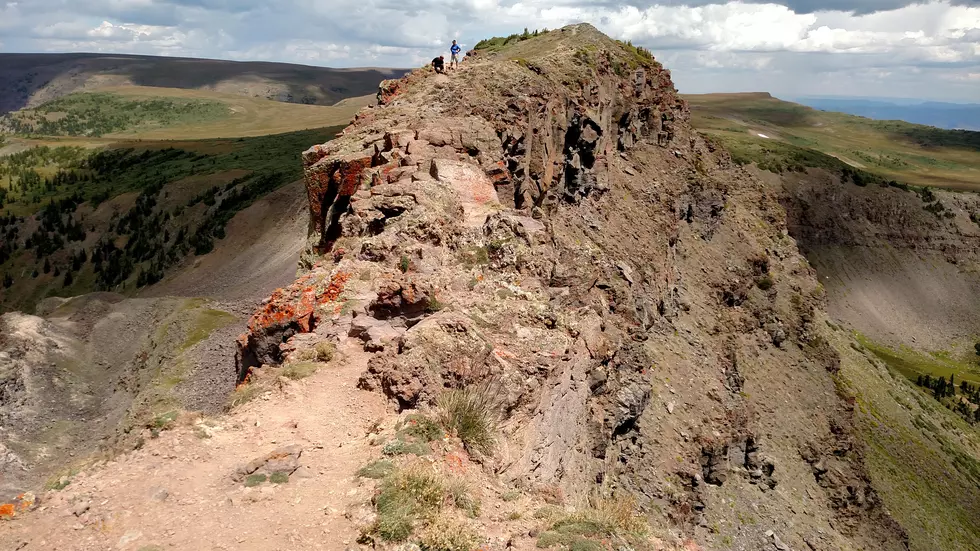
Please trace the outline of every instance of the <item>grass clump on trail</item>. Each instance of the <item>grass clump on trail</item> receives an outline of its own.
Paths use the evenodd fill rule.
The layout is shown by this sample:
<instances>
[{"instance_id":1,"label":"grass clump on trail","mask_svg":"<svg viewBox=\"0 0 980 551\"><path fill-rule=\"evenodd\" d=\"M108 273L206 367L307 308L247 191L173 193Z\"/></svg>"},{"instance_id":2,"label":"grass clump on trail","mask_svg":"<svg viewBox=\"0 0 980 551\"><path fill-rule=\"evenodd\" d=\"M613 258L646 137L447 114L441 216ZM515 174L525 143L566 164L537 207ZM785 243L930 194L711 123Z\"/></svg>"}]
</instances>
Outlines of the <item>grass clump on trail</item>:
<instances>
[{"instance_id":1,"label":"grass clump on trail","mask_svg":"<svg viewBox=\"0 0 980 551\"><path fill-rule=\"evenodd\" d=\"M230 410L247 403L266 393L269 389L262 385L255 383L246 382L238 385L232 393L229 399L227 408Z\"/></svg>"},{"instance_id":2,"label":"grass clump on trail","mask_svg":"<svg viewBox=\"0 0 980 551\"><path fill-rule=\"evenodd\" d=\"M319 366L317 363L311 362L298 362L294 363L286 364L281 370L280 374L285 377L292 380L299 380L313 375L317 370Z\"/></svg>"},{"instance_id":3,"label":"grass clump on trail","mask_svg":"<svg viewBox=\"0 0 980 551\"><path fill-rule=\"evenodd\" d=\"M480 504L470 495L469 490L462 482L442 483L442 475L419 466L399 470L393 470L383 478L374 503L378 516L370 532L383 540L391 542L416 541L421 544L423 549L435 551L469 551L476 548L479 542L475 534L459 522L453 519L446 507L454 507L464 511L470 516L477 516ZM383 462L374 462L361 470L377 470Z\"/></svg>"},{"instance_id":4,"label":"grass clump on trail","mask_svg":"<svg viewBox=\"0 0 980 551\"><path fill-rule=\"evenodd\" d=\"M650 527L638 512L635 500L627 497L600 498L594 498L588 506L572 513L565 513L562 509L554 508L549 510L542 516L548 519L548 528L539 535L537 543L538 548L549 548L557 546L564 548L586 551L607 549L603 542L614 542L627 545L644 540Z\"/></svg>"},{"instance_id":5,"label":"grass clump on trail","mask_svg":"<svg viewBox=\"0 0 980 551\"><path fill-rule=\"evenodd\" d=\"M356 474L359 478L382 479L392 474L396 469L394 463L389 460L376 460L359 469Z\"/></svg>"},{"instance_id":6,"label":"grass clump on trail","mask_svg":"<svg viewBox=\"0 0 980 551\"><path fill-rule=\"evenodd\" d=\"M480 538L464 524L441 518L434 523L425 528L420 535L421 547L427 551L471 551L477 548L480 543Z\"/></svg>"},{"instance_id":7,"label":"grass clump on trail","mask_svg":"<svg viewBox=\"0 0 980 551\"><path fill-rule=\"evenodd\" d=\"M376 530L381 538L388 541L405 541L412 533L417 523L427 524L435 520L445 501L445 490L436 475L418 469L397 472L385 478L375 502L378 515Z\"/></svg>"},{"instance_id":8,"label":"grass clump on trail","mask_svg":"<svg viewBox=\"0 0 980 551\"><path fill-rule=\"evenodd\" d=\"M491 454L495 445L498 428L500 406L497 389L490 382L444 392L438 399L440 411L440 422L445 429L460 438L468 451L475 451L487 455Z\"/></svg>"}]
</instances>

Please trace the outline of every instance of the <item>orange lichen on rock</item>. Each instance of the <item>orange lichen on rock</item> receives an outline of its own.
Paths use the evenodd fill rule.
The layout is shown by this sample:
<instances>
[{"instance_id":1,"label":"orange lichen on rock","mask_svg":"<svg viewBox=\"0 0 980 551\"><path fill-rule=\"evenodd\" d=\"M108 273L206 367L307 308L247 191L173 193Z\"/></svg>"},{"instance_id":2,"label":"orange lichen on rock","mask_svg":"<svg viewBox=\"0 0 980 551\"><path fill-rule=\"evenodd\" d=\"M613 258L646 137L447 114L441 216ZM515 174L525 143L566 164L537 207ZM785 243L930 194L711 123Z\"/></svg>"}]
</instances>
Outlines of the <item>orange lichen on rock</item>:
<instances>
[{"instance_id":1,"label":"orange lichen on rock","mask_svg":"<svg viewBox=\"0 0 980 551\"><path fill-rule=\"evenodd\" d=\"M307 284L312 277L308 274L299 279L287 288L277 289L270 297L264 306L250 318L248 326L250 332L256 332L264 328L285 322L296 321L303 325L301 320L307 318L311 315L315 301L315 288Z\"/></svg>"},{"instance_id":2,"label":"orange lichen on rock","mask_svg":"<svg viewBox=\"0 0 980 551\"><path fill-rule=\"evenodd\" d=\"M317 310L337 300L351 276L349 272L339 271L330 277L325 286L323 279L315 279L312 274L307 274L288 287L276 290L259 310L253 314L248 323L248 330L237 338L238 351L235 357L239 376L239 382L243 382L252 368L265 364L276 364L282 362L284 345L294 334L313 332L318 322Z\"/></svg>"},{"instance_id":3,"label":"orange lichen on rock","mask_svg":"<svg viewBox=\"0 0 980 551\"><path fill-rule=\"evenodd\" d=\"M7 519L14 517L16 513L16 507L14 504L7 503L3 504L0 504L0 518Z\"/></svg>"},{"instance_id":4,"label":"orange lichen on rock","mask_svg":"<svg viewBox=\"0 0 980 551\"><path fill-rule=\"evenodd\" d=\"M350 278L352 274L348 272L338 272L332 276L331 281L327 288L319 298L319 304L324 304L335 301L343 291L346 283Z\"/></svg>"}]
</instances>

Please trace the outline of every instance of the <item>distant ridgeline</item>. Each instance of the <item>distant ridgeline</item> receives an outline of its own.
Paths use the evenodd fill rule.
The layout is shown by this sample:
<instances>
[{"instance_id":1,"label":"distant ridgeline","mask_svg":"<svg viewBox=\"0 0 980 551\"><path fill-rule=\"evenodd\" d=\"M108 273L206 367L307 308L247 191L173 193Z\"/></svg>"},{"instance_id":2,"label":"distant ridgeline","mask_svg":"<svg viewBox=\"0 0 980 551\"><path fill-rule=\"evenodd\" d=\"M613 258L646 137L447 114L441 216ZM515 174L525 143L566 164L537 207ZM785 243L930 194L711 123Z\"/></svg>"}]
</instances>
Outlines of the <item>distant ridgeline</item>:
<instances>
[{"instance_id":1,"label":"distant ridgeline","mask_svg":"<svg viewBox=\"0 0 980 551\"><path fill-rule=\"evenodd\" d=\"M818 168L838 173L842 180L861 186L873 185L890 186L918 192L930 211L937 216L948 216L942 204L935 204L935 197L922 188L932 186L963 190L980 190L980 133L966 130L948 130L894 120L880 121L839 113L820 111L774 98L767 94L708 94L686 96L692 111L692 124L731 152L734 161L740 164L756 164L759 168L776 173L803 172L808 168Z\"/></svg>"},{"instance_id":2,"label":"distant ridgeline","mask_svg":"<svg viewBox=\"0 0 980 551\"><path fill-rule=\"evenodd\" d=\"M301 177L301 164L294 153L310 144L331 139L341 128L337 127L252 138L174 142L132 142L108 149L39 146L0 158L0 253L0 311L32 305L45 296L78 294L95 290L130 290L159 281L168 268L190 254L207 254L225 234L225 225L235 214L268 193Z\"/></svg>"}]
</instances>

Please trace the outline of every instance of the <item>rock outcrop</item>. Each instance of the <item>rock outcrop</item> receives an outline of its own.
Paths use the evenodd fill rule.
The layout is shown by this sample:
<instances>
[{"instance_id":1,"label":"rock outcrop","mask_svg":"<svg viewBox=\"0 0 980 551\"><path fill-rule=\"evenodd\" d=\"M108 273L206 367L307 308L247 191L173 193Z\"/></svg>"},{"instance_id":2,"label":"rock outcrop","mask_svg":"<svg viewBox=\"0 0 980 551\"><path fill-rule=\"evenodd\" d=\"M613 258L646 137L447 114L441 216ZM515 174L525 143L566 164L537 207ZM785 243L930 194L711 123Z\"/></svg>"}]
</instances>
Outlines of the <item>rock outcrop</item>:
<instances>
[{"instance_id":1,"label":"rock outcrop","mask_svg":"<svg viewBox=\"0 0 980 551\"><path fill-rule=\"evenodd\" d=\"M838 358L823 336L822 290L786 228L785 213L770 190L689 128L687 105L678 98L668 72L646 52L612 41L588 25L576 25L512 45L498 53L468 57L461 70L444 77L422 69L381 87L378 106L362 110L340 137L303 153L311 216L308 272L293 286L272 296L239 341L240 374L282 361L313 339L361 338L374 354L360 385L383 392L398 409L426 407L446 389L491 381L507 419L495 455L483 459L486 468L527 489L557 487L572 497L617 490L636 496L653 524L673 527L710 548L723 545L718 526L725 526L726 547L765 548L775 541L792 549L904 549L904 533L886 514L868 483L860 451L850 438L850 406L838 397L833 380ZM831 463L835 476L822 475L814 465ZM375 326L379 343L362 338Z\"/></svg>"}]
</instances>

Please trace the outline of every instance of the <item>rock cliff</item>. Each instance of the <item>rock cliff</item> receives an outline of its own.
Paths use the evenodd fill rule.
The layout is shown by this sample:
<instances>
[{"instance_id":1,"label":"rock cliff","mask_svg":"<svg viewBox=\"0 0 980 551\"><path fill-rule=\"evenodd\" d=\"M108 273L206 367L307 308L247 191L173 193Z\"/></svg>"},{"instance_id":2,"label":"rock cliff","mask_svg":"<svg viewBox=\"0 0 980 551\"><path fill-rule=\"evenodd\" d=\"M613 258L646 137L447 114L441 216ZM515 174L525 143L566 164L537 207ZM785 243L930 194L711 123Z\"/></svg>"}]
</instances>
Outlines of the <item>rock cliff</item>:
<instances>
[{"instance_id":1,"label":"rock cliff","mask_svg":"<svg viewBox=\"0 0 980 551\"><path fill-rule=\"evenodd\" d=\"M489 384L506 418L495 454L479 458L487 472L527 489L556 488L571 497L624 490L636 498L651 525L673 528L707 548L905 549L905 533L888 516L866 474L862 450L852 436L851 403L840 397L833 378L840 362L826 335L823 289L787 231L785 212L767 186L732 163L727 154L691 129L687 107L677 96L668 72L647 52L611 40L586 24L546 33L493 53L478 52L447 76L421 70L382 85L377 106L363 110L338 139L303 152L311 221L303 276L268 299L237 343L239 378L290 359L323 340L359 339L372 355L359 386L383 393L397 410L425 408L447 389Z\"/></svg>"}]
</instances>

